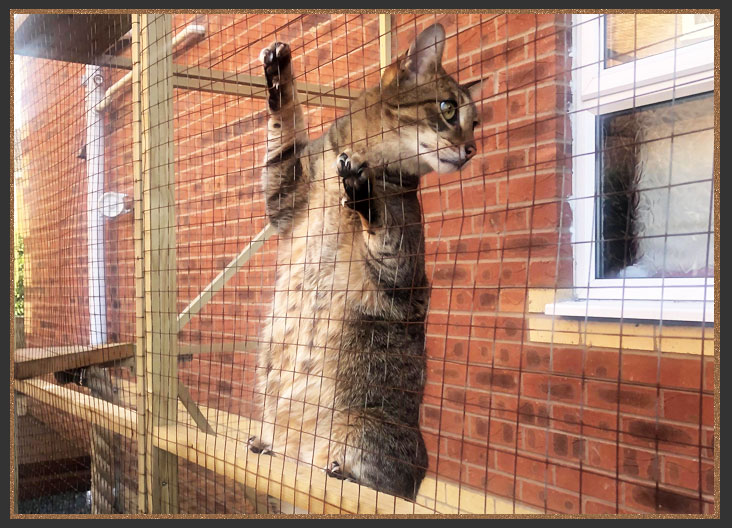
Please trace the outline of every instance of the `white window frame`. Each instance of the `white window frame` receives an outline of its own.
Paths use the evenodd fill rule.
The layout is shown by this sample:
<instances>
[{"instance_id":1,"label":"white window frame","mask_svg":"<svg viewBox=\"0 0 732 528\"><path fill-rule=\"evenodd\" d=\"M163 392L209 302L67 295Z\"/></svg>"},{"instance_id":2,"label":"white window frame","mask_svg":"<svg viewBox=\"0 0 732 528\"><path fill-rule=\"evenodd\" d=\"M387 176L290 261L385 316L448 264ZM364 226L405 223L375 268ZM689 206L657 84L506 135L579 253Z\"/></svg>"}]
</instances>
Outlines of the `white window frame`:
<instances>
[{"instance_id":1,"label":"white window frame","mask_svg":"<svg viewBox=\"0 0 732 528\"><path fill-rule=\"evenodd\" d=\"M714 39L704 40L686 46L604 69L605 15L582 14L573 16L573 56L575 63L572 82L573 106L571 113L573 136L573 195L571 201L573 213L572 239L574 254L574 300L546 305L546 314L576 316L713 322L714 278L637 278L595 279L596 238L595 227L596 137L595 116L712 91L714 87ZM710 34L705 30L698 34L707 39Z\"/></svg>"}]
</instances>

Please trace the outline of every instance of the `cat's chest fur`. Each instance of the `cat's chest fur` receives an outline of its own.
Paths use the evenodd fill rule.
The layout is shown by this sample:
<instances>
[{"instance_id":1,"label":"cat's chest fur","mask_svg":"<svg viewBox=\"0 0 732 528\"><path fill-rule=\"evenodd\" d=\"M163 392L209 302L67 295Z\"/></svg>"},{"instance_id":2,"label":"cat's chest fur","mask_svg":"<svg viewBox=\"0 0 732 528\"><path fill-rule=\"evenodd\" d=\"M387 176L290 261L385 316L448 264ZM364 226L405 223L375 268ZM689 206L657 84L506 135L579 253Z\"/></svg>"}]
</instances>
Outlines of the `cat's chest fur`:
<instances>
[{"instance_id":1,"label":"cat's chest fur","mask_svg":"<svg viewBox=\"0 0 732 528\"><path fill-rule=\"evenodd\" d=\"M275 299L272 306L272 367L293 374L280 385L280 396L318 400L323 404L323 398L332 399L335 393L330 383L337 377L339 355L344 337L344 326L353 307L367 305L373 300L374 288L367 285L362 248L364 244L354 243L354 239L363 236L352 211L341 205L341 184L334 170L336 158L333 152L322 149L317 154L303 155L302 162L310 182L307 206L295 216L291 232L279 240ZM318 391L306 390L313 376L323 376L319 382L325 385Z\"/></svg>"}]
</instances>

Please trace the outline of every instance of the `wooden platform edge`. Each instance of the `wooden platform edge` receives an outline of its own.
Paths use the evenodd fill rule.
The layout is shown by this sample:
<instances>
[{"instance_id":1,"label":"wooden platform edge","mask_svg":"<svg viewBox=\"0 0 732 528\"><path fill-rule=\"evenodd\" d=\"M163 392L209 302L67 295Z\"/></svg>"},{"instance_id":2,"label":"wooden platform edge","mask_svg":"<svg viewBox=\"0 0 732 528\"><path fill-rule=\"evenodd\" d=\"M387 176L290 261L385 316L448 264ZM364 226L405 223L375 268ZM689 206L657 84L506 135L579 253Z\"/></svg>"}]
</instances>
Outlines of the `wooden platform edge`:
<instances>
[{"instance_id":1,"label":"wooden platform edge","mask_svg":"<svg viewBox=\"0 0 732 528\"><path fill-rule=\"evenodd\" d=\"M31 378L59 371L80 368L92 365L115 366L113 362L134 358L135 347L134 343L115 343L92 347L81 345L58 347L16 348L14 358L14 377L18 380ZM179 343L178 348L178 356L206 354L217 355L250 351L256 349L259 344L255 341L240 342L212 343L194 345ZM23 359L23 355L30 356L31 350L49 354L49 356ZM122 364L116 366L127 366Z\"/></svg>"},{"instance_id":2,"label":"wooden platform edge","mask_svg":"<svg viewBox=\"0 0 732 528\"><path fill-rule=\"evenodd\" d=\"M56 347L38 350L54 355L23 360L21 359L25 351L30 351L35 349L16 349L14 357L14 375L16 380L22 380L50 373L130 358L134 356L134 345L130 343L117 343L91 347L82 346ZM68 353L61 350L68 348ZM53 351L62 353L53 354Z\"/></svg>"},{"instance_id":3,"label":"wooden platform edge","mask_svg":"<svg viewBox=\"0 0 732 528\"><path fill-rule=\"evenodd\" d=\"M194 426L179 423L175 426L157 427L151 432L152 442L156 447L250 487L261 490L314 514L390 514L421 515L444 514L538 514L539 510L443 481L428 477L423 481L416 504L354 483L330 478L320 469L286 460L281 457L259 456L250 452L245 443L225 434L206 434ZM68 412L130 438L135 436L137 417L136 412L79 392L39 380L15 380L15 390L58 409ZM255 430L260 426L259 422L236 416L240 433L245 430ZM227 415L221 411L204 408L204 414ZM223 420L216 428L227 433L227 420Z\"/></svg>"}]
</instances>

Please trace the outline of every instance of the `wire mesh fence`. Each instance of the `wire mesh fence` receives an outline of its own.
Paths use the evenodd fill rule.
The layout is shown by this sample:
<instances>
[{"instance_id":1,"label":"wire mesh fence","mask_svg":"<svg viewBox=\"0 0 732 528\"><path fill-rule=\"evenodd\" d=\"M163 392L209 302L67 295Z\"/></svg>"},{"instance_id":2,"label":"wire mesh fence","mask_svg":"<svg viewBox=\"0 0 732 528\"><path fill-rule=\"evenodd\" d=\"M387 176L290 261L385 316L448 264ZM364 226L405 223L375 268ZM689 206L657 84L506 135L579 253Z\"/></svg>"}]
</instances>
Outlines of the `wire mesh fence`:
<instances>
[{"instance_id":1,"label":"wire mesh fence","mask_svg":"<svg viewBox=\"0 0 732 528\"><path fill-rule=\"evenodd\" d=\"M179 513L183 514L402 513L715 514L719 508L715 473L715 220L718 216L714 34L719 12L665 14L477 13L131 13L14 13L14 175L16 255L16 338L14 356L15 499L18 513Z\"/></svg>"}]
</instances>

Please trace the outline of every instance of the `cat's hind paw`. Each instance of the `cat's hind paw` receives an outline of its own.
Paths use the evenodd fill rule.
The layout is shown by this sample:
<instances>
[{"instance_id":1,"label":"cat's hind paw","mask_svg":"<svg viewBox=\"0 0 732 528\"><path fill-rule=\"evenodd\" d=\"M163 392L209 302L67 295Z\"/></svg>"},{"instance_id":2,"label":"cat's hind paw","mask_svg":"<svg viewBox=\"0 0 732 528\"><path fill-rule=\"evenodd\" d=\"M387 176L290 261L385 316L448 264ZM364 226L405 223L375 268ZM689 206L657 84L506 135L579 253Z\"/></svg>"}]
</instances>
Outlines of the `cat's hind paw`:
<instances>
[{"instance_id":1,"label":"cat's hind paw","mask_svg":"<svg viewBox=\"0 0 732 528\"><path fill-rule=\"evenodd\" d=\"M325 469L326 474L331 477L341 480L347 480L352 482L356 482L352 475L346 472L344 472L342 466L336 461L332 461Z\"/></svg>"},{"instance_id":2,"label":"cat's hind paw","mask_svg":"<svg viewBox=\"0 0 732 528\"><path fill-rule=\"evenodd\" d=\"M258 437L253 436L249 438L247 444L249 448L252 453L257 454L272 455L273 453L269 447L264 444L260 441Z\"/></svg>"}]
</instances>

